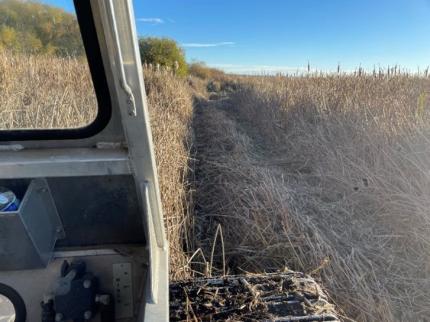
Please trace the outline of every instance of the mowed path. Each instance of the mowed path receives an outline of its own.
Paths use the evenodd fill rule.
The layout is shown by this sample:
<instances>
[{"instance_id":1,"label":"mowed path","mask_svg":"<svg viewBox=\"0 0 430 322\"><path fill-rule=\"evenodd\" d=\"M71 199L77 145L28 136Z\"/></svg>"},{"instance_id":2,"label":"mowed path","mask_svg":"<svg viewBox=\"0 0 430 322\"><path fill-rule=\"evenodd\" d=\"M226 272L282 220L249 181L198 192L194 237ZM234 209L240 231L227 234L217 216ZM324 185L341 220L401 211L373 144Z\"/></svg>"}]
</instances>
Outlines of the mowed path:
<instances>
[{"instance_id":1,"label":"mowed path","mask_svg":"<svg viewBox=\"0 0 430 322\"><path fill-rule=\"evenodd\" d=\"M300 123L296 128L304 132L293 133L294 137L287 131L281 133L278 142L273 142L257 130L274 124L261 124L264 120L248 118L246 103L240 102L238 106L230 97L221 97L215 100L200 100L197 105L193 125L195 136L195 195L194 238L197 247L202 249L205 257L199 266L213 274L250 272L254 273L290 269L319 276L335 301L348 315L358 321L425 321L428 299L427 277L419 268L420 259L409 261L401 239L396 240L395 227L386 223L388 210L381 211L365 181L360 185L350 179L360 173L354 168L356 159L352 158L349 163L344 163L330 154L330 150L313 155L316 142L324 143L318 131L300 140L307 127ZM393 198L384 199L386 205L395 206L398 198L389 188L386 193ZM332 158L330 164L324 163L327 156ZM339 144L345 154L350 150ZM423 286L416 287L421 279Z\"/></svg>"},{"instance_id":2,"label":"mowed path","mask_svg":"<svg viewBox=\"0 0 430 322\"><path fill-rule=\"evenodd\" d=\"M231 99L225 95L213 100L201 100L197 102L193 121L194 139L195 180L194 195L195 210L194 215L194 235L195 247L203 250L204 257L202 261L197 260L194 266L196 270L204 270L206 274L213 276L250 273L275 273L296 271L308 273L303 267L294 262L298 257L293 246L297 239L293 234L289 235L288 208L292 197L285 181L285 168L278 161L278 151L271 152L263 138L251 125L241 119L236 113ZM317 303L317 314L327 314L327 321L336 320L334 306L323 300ZM288 285L277 288L278 295L288 294ZM305 281L315 281L310 277L298 273ZM312 314L313 309L308 309L304 315Z\"/></svg>"},{"instance_id":3,"label":"mowed path","mask_svg":"<svg viewBox=\"0 0 430 322\"><path fill-rule=\"evenodd\" d=\"M295 250L288 246L290 242L283 230L285 230L288 201L291 197L284 181L285 174L281 163L277 162L277 156L267 149L263 138L248 124L237 117L229 97L221 97L215 100L200 100L197 105L193 125L195 136L195 146L194 157L196 161L195 172L196 181L195 194L195 223L194 230L197 246L205 250L206 260L211 264L211 254L213 254L213 269L221 273L225 270L231 273L242 273L246 271L271 271L281 269L287 265L287 258L291 258ZM219 226L222 230L222 237L216 231ZM294 270L302 267L293 266Z\"/></svg>"}]
</instances>

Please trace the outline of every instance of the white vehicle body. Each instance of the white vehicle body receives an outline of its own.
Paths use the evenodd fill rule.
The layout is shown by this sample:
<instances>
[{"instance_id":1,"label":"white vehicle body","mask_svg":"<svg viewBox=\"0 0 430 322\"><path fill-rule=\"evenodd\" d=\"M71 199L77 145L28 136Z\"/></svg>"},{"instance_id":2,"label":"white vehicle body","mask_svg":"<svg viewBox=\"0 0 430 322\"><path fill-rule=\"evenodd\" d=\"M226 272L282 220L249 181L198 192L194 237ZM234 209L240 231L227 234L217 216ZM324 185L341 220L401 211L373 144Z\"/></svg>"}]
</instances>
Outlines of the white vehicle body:
<instances>
[{"instance_id":1,"label":"white vehicle body","mask_svg":"<svg viewBox=\"0 0 430 322\"><path fill-rule=\"evenodd\" d=\"M78 259L85 261L88 270L98 276L102 288L115 296L115 321L168 321L168 249L164 229L154 154L133 10L131 0L88 0L94 25L111 103L111 116L102 130L88 137L68 139L42 139L8 140L0 140L0 186L17 186L24 191L23 200L19 211L13 214L0 212L0 261L0 282L14 289L24 301L27 313L27 321L41 321L41 301L52 292L59 275L60 268L65 259L71 262ZM24 222L24 230L29 241L23 242L13 225L8 224L13 215ZM40 256L41 261L33 260L21 245L27 243L34 246L31 255ZM43 197L51 203L49 210L43 205L37 208L35 199ZM52 211L52 216L38 218L42 212L46 213ZM98 315L94 314L90 321L99 321ZM39 245L44 243L46 247L42 249ZM117 299L121 292L121 302Z\"/></svg>"}]
</instances>

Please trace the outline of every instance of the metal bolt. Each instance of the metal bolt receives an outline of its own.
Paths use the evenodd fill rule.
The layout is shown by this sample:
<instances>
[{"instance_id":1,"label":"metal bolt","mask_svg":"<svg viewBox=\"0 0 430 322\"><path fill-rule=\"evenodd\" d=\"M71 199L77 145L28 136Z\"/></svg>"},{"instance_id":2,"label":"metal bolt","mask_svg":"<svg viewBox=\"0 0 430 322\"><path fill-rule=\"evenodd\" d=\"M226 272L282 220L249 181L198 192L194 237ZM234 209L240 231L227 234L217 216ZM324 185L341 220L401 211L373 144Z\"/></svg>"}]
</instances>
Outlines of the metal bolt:
<instances>
[{"instance_id":1,"label":"metal bolt","mask_svg":"<svg viewBox=\"0 0 430 322\"><path fill-rule=\"evenodd\" d=\"M55 317L55 321L58 322L62 321L63 319L63 314L61 313L56 313Z\"/></svg>"},{"instance_id":2,"label":"metal bolt","mask_svg":"<svg viewBox=\"0 0 430 322\"><path fill-rule=\"evenodd\" d=\"M96 295L95 300L96 303L100 303L104 305L108 305L110 302L110 296L108 295Z\"/></svg>"},{"instance_id":3,"label":"metal bolt","mask_svg":"<svg viewBox=\"0 0 430 322\"><path fill-rule=\"evenodd\" d=\"M92 312L89 310L88 310L84 312L84 319L87 320L91 319L92 315Z\"/></svg>"},{"instance_id":4,"label":"metal bolt","mask_svg":"<svg viewBox=\"0 0 430 322\"><path fill-rule=\"evenodd\" d=\"M50 294L44 294L43 299L43 303L46 304L53 300L54 297L53 294L49 293Z\"/></svg>"},{"instance_id":5,"label":"metal bolt","mask_svg":"<svg viewBox=\"0 0 430 322\"><path fill-rule=\"evenodd\" d=\"M84 288L88 289L89 287L90 289L92 282L91 284L91 280L84 280L83 284Z\"/></svg>"}]
</instances>

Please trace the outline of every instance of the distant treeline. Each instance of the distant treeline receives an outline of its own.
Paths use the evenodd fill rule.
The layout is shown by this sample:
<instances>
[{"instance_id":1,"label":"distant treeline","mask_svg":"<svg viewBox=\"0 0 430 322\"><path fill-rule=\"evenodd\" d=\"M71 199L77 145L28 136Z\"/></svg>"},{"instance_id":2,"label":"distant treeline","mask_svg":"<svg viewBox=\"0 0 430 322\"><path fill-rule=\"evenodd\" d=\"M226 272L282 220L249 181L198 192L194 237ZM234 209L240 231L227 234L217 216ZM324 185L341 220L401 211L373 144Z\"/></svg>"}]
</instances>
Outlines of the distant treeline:
<instances>
[{"instance_id":1,"label":"distant treeline","mask_svg":"<svg viewBox=\"0 0 430 322\"><path fill-rule=\"evenodd\" d=\"M204 79L217 79L223 77L224 73L220 70L206 66L205 62L194 62L187 64L184 50L181 48L175 40L168 38L144 37L139 39L139 44L141 59L145 66L153 66L155 69L162 68L169 70L174 70L176 75L185 76L189 74Z\"/></svg>"},{"instance_id":2,"label":"distant treeline","mask_svg":"<svg viewBox=\"0 0 430 322\"><path fill-rule=\"evenodd\" d=\"M85 54L78 23L75 15L59 8L29 0L0 0L0 50L4 49L13 53L44 54L62 56L80 56ZM138 39L142 62L155 67L167 68L174 71L178 76L185 76L189 74L206 79L218 79L225 74L221 71L207 66L202 62L195 62L187 64L184 50L180 47L176 41L168 38L145 37Z\"/></svg>"},{"instance_id":3,"label":"distant treeline","mask_svg":"<svg viewBox=\"0 0 430 322\"><path fill-rule=\"evenodd\" d=\"M53 54L61 56L78 56L83 54L84 50L77 21L76 16L61 9L36 2L31 1L13 0L0 0L0 49L5 49L15 52L21 52L39 54Z\"/></svg>"}]
</instances>

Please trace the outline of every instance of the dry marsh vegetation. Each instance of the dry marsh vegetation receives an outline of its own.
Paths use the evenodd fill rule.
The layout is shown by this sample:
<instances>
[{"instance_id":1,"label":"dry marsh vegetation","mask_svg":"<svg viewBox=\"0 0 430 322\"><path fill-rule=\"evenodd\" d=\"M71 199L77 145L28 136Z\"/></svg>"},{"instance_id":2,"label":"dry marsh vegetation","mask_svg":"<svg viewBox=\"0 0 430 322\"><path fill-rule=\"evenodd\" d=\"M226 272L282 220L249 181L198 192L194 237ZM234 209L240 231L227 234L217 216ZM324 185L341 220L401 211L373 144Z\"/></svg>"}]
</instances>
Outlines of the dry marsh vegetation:
<instances>
[{"instance_id":1,"label":"dry marsh vegetation","mask_svg":"<svg viewBox=\"0 0 430 322\"><path fill-rule=\"evenodd\" d=\"M357 321L426 321L430 312L430 215L430 151L429 132L430 128L429 79L400 75L394 77L352 76L326 76L320 77L257 77L244 79L240 90L234 93L228 104L203 108L200 112L200 130L196 127L201 163L198 168L201 177L196 194L196 216L201 221L199 235L208 254L212 248L210 239L218 225L222 225L227 265L235 271L243 270L257 272L287 267L319 276L335 301L348 317Z\"/></svg>"},{"instance_id":2,"label":"dry marsh vegetation","mask_svg":"<svg viewBox=\"0 0 430 322\"><path fill-rule=\"evenodd\" d=\"M202 80L181 80L170 73L144 70L160 180L160 186L171 255L170 275L173 280L193 276L192 268L208 274L275 271L286 268L298 270L320 277L324 286L345 314L345 320L368 321L426 321L430 312L430 101L430 82L428 78L403 75L390 76L340 75L289 77L245 77L235 79L229 97L213 95L217 100L207 101ZM18 55L0 53L0 128L58 128L83 126L95 118L96 101L86 63L76 59ZM193 97L201 103L193 110ZM229 86L220 83L219 90Z\"/></svg>"},{"instance_id":3,"label":"dry marsh vegetation","mask_svg":"<svg viewBox=\"0 0 430 322\"><path fill-rule=\"evenodd\" d=\"M46 55L39 55L13 54L0 50L0 129L33 128L39 129L58 128L78 128L89 124L96 117L97 109L97 102L87 64L83 59L71 58L62 58Z\"/></svg>"},{"instance_id":4,"label":"dry marsh vegetation","mask_svg":"<svg viewBox=\"0 0 430 322\"><path fill-rule=\"evenodd\" d=\"M160 190L166 227L167 237L169 241L170 261L170 276L173 280L186 278L190 276L188 258L184 250L189 248L186 244L191 238L189 230L192 211L190 174L189 163L189 158L192 141L191 123L193 111L192 95L187 83L184 79L175 77L171 72L160 73L145 68L145 82L150 112L152 132L154 141L156 158L159 175Z\"/></svg>"}]
</instances>

